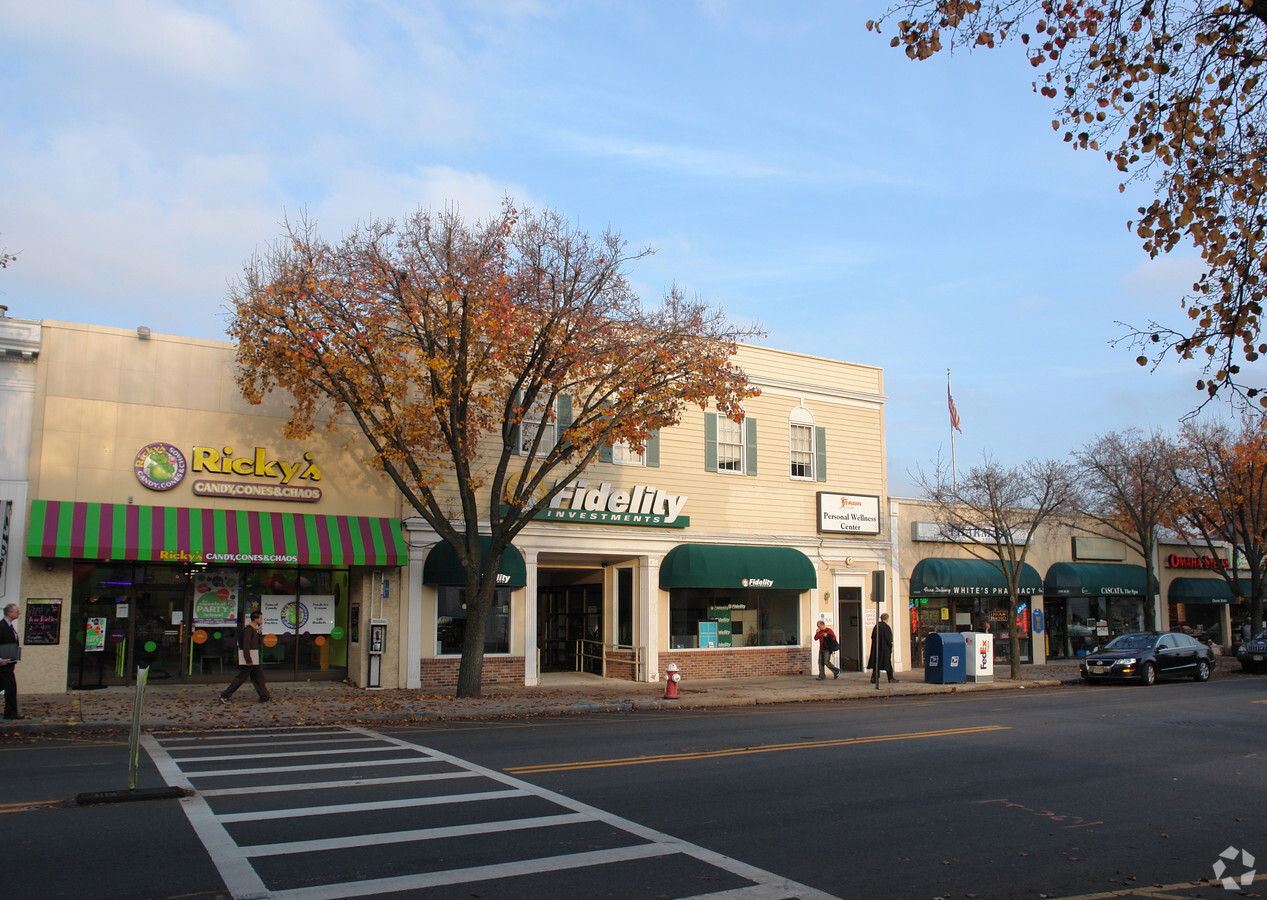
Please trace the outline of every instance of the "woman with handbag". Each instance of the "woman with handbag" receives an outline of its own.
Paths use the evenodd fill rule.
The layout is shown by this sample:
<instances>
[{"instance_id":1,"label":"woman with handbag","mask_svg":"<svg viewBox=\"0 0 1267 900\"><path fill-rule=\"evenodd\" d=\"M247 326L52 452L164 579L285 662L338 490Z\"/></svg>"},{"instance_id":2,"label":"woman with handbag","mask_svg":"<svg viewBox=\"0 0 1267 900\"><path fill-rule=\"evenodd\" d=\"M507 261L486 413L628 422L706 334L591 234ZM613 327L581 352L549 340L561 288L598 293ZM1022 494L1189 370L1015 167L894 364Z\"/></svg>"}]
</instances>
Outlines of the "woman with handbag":
<instances>
[{"instance_id":1,"label":"woman with handbag","mask_svg":"<svg viewBox=\"0 0 1267 900\"><path fill-rule=\"evenodd\" d=\"M260 654L262 613L257 609L250 613L248 625L243 629L239 658L240 669L236 677L219 696L221 703L227 703L234 692L249 678L253 684L261 702L266 702L272 699L265 683Z\"/></svg>"},{"instance_id":2,"label":"woman with handbag","mask_svg":"<svg viewBox=\"0 0 1267 900\"><path fill-rule=\"evenodd\" d=\"M839 648L839 643L833 631L827 624L825 620L819 620L818 629L814 636L814 640L819 642L819 671L818 680L825 680L825 674L827 670L831 670L835 679L839 678L840 670L831 663L831 657Z\"/></svg>"}]
</instances>

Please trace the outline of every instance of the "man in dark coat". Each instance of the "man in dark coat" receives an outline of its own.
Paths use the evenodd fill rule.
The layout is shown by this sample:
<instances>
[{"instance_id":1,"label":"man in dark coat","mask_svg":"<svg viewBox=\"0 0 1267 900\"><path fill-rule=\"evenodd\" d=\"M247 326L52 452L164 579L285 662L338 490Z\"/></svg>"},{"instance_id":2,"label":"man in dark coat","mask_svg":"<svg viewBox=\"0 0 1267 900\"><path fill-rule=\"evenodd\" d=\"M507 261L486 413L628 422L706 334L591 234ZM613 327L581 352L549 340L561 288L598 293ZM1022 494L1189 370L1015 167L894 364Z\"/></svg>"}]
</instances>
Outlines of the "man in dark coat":
<instances>
[{"instance_id":1,"label":"man in dark coat","mask_svg":"<svg viewBox=\"0 0 1267 900\"><path fill-rule=\"evenodd\" d=\"M894 675L892 656L893 650L893 634L888 622L889 615L885 613L880 616L880 621L872 630L870 650L867 667L872 672L871 683L877 683L880 670L885 671L889 682L896 682Z\"/></svg>"},{"instance_id":2,"label":"man in dark coat","mask_svg":"<svg viewBox=\"0 0 1267 900\"><path fill-rule=\"evenodd\" d=\"M0 688L4 693L4 719L22 719L18 712L15 668L17 663L19 640L15 623L20 613L17 603L10 603L4 607L4 614L0 621Z\"/></svg>"},{"instance_id":3,"label":"man in dark coat","mask_svg":"<svg viewBox=\"0 0 1267 900\"><path fill-rule=\"evenodd\" d=\"M260 654L262 614L258 609L250 613L248 625L243 629L240 654L240 670L234 679L220 695L220 702L228 703L231 696L248 678L251 680L261 702L269 701L271 696L265 683Z\"/></svg>"}]
</instances>

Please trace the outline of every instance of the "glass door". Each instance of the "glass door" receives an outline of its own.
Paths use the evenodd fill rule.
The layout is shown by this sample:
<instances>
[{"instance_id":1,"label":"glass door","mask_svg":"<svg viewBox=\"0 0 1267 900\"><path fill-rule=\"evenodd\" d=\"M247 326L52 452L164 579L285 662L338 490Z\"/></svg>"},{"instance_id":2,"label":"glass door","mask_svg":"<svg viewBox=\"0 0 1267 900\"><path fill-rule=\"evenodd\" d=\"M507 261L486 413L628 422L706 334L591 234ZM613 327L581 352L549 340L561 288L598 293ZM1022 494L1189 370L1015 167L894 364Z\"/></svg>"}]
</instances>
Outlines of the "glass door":
<instances>
[{"instance_id":1,"label":"glass door","mask_svg":"<svg viewBox=\"0 0 1267 900\"><path fill-rule=\"evenodd\" d=\"M185 656L185 645L188 633L186 618L186 593L183 586L160 586L138 585L135 589L133 622L134 630L131 646L133 650L133 668L149 668L148 681L182 679L182 661Z\"/></svg>"}]
</instances>

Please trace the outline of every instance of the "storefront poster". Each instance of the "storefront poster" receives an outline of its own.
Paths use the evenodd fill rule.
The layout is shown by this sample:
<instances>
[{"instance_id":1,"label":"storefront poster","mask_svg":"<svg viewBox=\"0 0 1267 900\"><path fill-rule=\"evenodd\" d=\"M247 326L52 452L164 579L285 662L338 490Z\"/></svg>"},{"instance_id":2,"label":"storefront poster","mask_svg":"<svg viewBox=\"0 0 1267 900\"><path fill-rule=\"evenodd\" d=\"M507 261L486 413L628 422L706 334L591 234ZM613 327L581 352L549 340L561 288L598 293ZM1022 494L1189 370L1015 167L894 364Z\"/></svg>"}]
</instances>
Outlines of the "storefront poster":
<instances>
[{"instance_id":1,"label":"storefront poster","mask_svg":"<svg viewBox=\"0 0 1267 900\"><path fill-rule=\"evenodd\" d=\"M332 632L335 622L335 599L333 595L305 595L298 598L292 595L262 595L261 600L263 633L280 635L290 633L327 635Z\"/></svg>"},{"instance_id":2,"label":"storefront poster","mask_svg":"<svg viewBox=\"0 0 1267 900\"><path fill-rule=\"evenodd\" d=\"M232 626L236 624L238 613L238 585L235 573L215 572L204 572L199 574L195 581L193 596L193 622L195 626Z\"/></svg>"},{"instance_id":3,"label":"storefront poster","mask_svg":"<svg viewBox=\"0 0 1267 900\"><path fill-rule=\"evenodd\" d=\"M90 652L103 650L105 642L106 627L107 619L103 617L89 617L86 621L84 650Z\"/></svg>"},{"instance_id":4,"label":"storefront poster","mask_svg":"<svg viewBox=\"0 0 1267 900\"><path fill-rule=\"evenodd\" d=\"M25 622L25 634L23 642L28 645L55 645L60 643L60 631L62 612L62 600L58 598L46 598L44 599L27 599L24 616Z\"/></svg>"}]
</instances>

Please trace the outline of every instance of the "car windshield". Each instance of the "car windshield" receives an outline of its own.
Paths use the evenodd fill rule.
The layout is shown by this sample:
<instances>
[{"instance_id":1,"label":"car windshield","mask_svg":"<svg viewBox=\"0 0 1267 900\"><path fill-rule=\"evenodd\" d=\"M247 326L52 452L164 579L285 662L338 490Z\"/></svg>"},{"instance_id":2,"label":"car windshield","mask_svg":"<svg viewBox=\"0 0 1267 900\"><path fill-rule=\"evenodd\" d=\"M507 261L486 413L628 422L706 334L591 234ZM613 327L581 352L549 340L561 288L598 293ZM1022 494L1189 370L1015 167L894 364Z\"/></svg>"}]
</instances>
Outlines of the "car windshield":
<instances>
[{"instance_id":1,"label":"car windshield","mask_svg":"<svg viewBox=\"0 0 1267 900\"><path fill-rule=\"evenodd\" d=\"M1130 650L1147 650L1152 648L1156 637L1148 634L1129 634L1119 636L1108 643L1104 649L1109 651Z\"/></svg>"}]
</instances>

